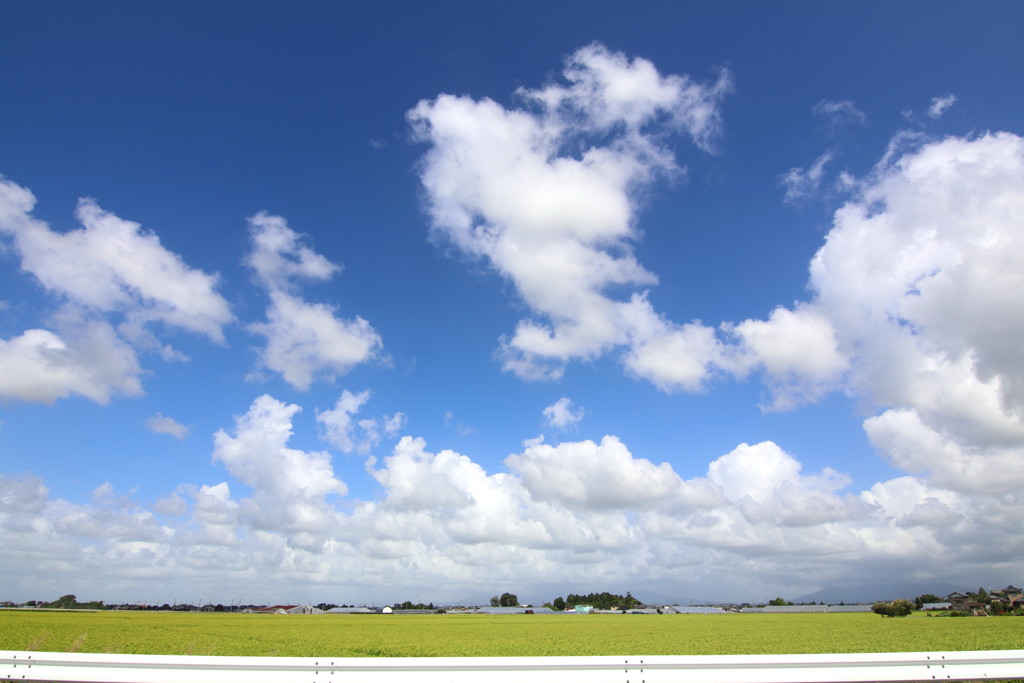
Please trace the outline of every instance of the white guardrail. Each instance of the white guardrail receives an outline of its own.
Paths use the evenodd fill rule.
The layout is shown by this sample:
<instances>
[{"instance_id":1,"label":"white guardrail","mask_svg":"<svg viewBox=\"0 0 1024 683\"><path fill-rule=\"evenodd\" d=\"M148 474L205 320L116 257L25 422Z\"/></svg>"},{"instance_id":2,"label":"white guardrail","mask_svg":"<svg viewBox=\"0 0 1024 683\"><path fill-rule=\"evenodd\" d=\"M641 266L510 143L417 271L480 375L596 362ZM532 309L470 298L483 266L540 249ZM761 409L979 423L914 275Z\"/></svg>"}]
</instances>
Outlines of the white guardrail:
<instances>
[{"instance_id":1,"label":"white guardrail","mask_svg":"<svg viewBox=\"0 0 1024 683\"><path fill-rule=\"evenodd\" d=\"M137 655L0 651L0 681L33 681L101 683L350 683L517 682L655 683L672 681L690 683L842 683L992 680L1024 679L1024 650L936 652L865 654L666 656L363 658L265 657Z\"/></svg>"}]
</instances>

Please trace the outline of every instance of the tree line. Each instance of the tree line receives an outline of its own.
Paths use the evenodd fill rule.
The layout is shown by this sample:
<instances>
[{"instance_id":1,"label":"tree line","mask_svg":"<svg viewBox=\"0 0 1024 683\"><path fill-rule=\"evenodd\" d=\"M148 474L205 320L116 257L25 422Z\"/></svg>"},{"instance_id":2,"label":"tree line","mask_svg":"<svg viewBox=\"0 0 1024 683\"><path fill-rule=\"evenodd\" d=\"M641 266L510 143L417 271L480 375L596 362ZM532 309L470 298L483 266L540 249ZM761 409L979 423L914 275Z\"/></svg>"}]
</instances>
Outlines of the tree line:
<instances>
[{"instance_id":1,"label":"tree line","mask_svg":"<svg viewBox=\"0 0 1024 683\"><path fill-rule=\"evenodd\" d=\"M614 609L627 610L639 607L642 603L628 592L625 596L606 592L600 593L591 593L584 595L570 593L565 598L559 597L544 605L556 611L563 611L567 608L573 608L578 605L587 605L597 609L607 610Z\"/></svg>"}]
</instances>

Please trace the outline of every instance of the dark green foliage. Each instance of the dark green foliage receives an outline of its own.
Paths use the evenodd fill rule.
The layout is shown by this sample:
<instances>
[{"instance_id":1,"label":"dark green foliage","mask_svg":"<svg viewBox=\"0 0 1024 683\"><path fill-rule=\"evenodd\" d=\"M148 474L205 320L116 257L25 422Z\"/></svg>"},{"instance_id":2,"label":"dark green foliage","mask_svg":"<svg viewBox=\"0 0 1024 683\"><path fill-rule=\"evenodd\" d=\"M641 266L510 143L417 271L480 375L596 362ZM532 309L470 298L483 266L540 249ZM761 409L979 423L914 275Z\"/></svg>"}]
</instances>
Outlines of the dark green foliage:
<instances>
[{"instance_id":1,"label":"dark green foliage","mask_svg":"<svg viewBox=\"0 0 1024 683\"><path fill-rule=\"evenodd\" d=\"M490 600L490 605L493 607L514 607L519 606L518 597L514 594L505 592L500 596L492 596Z\"/></svg>"},{"instance_id":2,"label":"dark green foliage","mask_svg":"<svg viewBox=\"0 0 1024 683\"><path fill-rule=\"evenodd\" d=\"M904 617L909 615L913 610L914 605L908 600L902 599L898 599L888 603L883 601L875 602L872 606L872 611L884 617Z\"/></svg>"},{"instance_id":3,"label":"dark green foliage","mask_svg":"<svg viewBox=\"0 0 1024 683\"><path fill-rule=\"evenodd\" d=\"M925 603L930 603L945 602L944 598L933 594L923 594L918 596L914 599L915 607L920 610Z\"/></svg>"},{"instance_id":4,"label":"dark green foliage","mask_svg":"<svg viewBox=\"0 0 1024 683\"><path fill-rule=\"evenodd\" d=\"M593 593L585 595L569 594L562 603L566 606L573 607L577 605L589 605L597 609L631 609L638 606L642 603L632 596L629 592L624 596L604 592L600 593Z\"/></svg>"}]
</instances>

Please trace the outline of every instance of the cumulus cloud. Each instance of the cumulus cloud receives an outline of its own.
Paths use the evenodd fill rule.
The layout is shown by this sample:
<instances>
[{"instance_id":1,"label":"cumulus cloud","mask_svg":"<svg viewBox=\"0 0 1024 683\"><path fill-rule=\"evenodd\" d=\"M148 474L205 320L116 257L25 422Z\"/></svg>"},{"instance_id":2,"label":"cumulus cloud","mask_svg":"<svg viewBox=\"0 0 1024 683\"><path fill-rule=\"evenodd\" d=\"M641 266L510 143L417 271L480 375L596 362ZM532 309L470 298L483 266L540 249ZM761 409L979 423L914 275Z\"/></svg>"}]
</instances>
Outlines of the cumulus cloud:
<instances>
[{"instance_id":1,"label":"cumulus cloud","mask_svg":"<svg viewBox=\"0 0 1024 683\"><path fill-rule=\"evenodd\" d=\"M919 572L924 549L943 556L944 579L990 571L992 553L978 555L979 548L997 544L996 562L1016 562L1024 546L1015 532L1024 502L1013 490L981 497L907 475L852 491L849 476L826 467L814 473L773 442L745 443L712 461L703 475L684 480L671 465L636 456L616 437L551 444L533 443L506 458L504 471L490 472L470 456L450 450L430 451L424 439L404 436L386 458L367 460L368 471L381 487L371 500L352 499L333 471L328 455L289 448L297 408L264 395L214 440L214 459L253 494L236 499L229 483L182 485L152 507L165 521L107 484L98 487L91 501L82 505L53 498L37 477L0 477L0 529L12 561L31 561L39 570L32 586L58 584L74 573L97 572L126 586L194 586L200 580L223 592L245 580L249 590L266 590L269 599L285 585L319 585L375 599L393 600L393 585L430 587L431 593L492 590L496 577L523 587L592 580L623 585L642 577L649 590L678 590L681 566L694 585L737 600L762 596L778 586L779 577L800 573L811 585L857 579L863 571Z\"/></svg>"},{"instance_id":2,"label":"cumulus cloud","mask_svg":"<svg viewBox=\"0 0 1024 683\"><path fill-rule=\"evenodd\" d=\"M1016 254L1024 253L1024 231L1019 217L1024 209L1024 140L1004 132L972 138L951 138L926 144L880 166L860 196L837 211L831 233L811 263L811 285L816 295L809 306L829 320L840 351L852 359L848 387L866 402L894 412L866 423L870 435L886 456L906 464L927 462L920 456L911 456L890 433L896 425L928 437L934 457L927 468L947 484L952 483L942 468L962 459L994 475L1005 456L1024 447L1024 366L1014 340L1024 339L1024 302L1014 293L1024 288L1024 268Z\"/></svg>"},{"instance_id":3,"label":"cumulus cloud","mask_svg":"<svg viewBox=\"0 0 1024 683\"><path fill-rule=\"evenodd\" d=\"M596 509L642 507L671 499L674 504L682 504L691 499L699 502L714 499L715 494L704 486L684 483L668 463L654 464L645 459L634 458L624 444L614 436L605 436L599 444L590 441L562 443L556 446L541 444L529 445L523 453L511 455L505 460L510 469L518 474L535 500L556 502L569 508Z\"/></svg>"},{"instance_id":4,"label":"cumulus cloud","mask_svg":"<svg viewBox=\"0 0 1024 683\"><path fill-rule=\"evenodd\" d=\"M141 369L134 351L118 337L115 331L105 322L93 320L69 325L67 338L45 329L30 329L18 336L7 340L0 339L0 397L17 399L23 401L49 403L73 395L82 396L105 405L114 394L137 395L142 394Z\"/></svg>"},{"instance_id":5,"label":"cumulus cloud","mask_svg":"<svg viewBox=\"0 0 1024 683\"><path fill-rule=\"evenodd\" d=\"M134 395L142 394L141 369L135 349L155 350L168 360L183 360L185 355L161 343L151 328L154 323L188 330L223 343L223 327L234 320L227 303L216 291L217 277L189 267L179 256L167 250L155 234L143 232L140 225L102 210L93 199L79 199L76 216L83 227L69 232L59 233L31 215L37 200L29 190L0 177L0 236L8 238L25 271L61 302L47 321L53 329L32 329L0 342L0 397L49 403L76 394L104 404L115 394Z\"/></svg>"},{"instance_id":6,"label":"cumulus cloud","mask_svg":"<svg viewBox=\"0 0 1024 683\"><path fill-rule=\"evenodd\" d=\"M356 452L367 454L380 443L383 434L392 438L405 425L406 417L404 413L397 412L390 416L375 418L354 419L355 414L359 412L370 398L370 391L365 391L355 394L344 390L332 410L316 411L316 418L322 429L321 438L344 453Z\"/></svg>"},{"instance_id":7,"label":"cumulus cloud","mask_svg":"<svg viewBox=\"0 0 1024 683\"><path fill-rule=\"evenodd\" d=\"M578 408L574 409L572 400L566 397L562 397L557 401L543 410L544 417L547 424L558 429L563 429L574 425L582 420L585 412L583 408Z\"/></svg>"},{"instance_id":8,"label":"cumulus cloud","mask_svg":"<svg viewBox=\"0 0 1024 683\"><path fill-rule=\"evenodd\" d=\"M851 484L848 476L827 468L817 475L801 475L802 465L773 442L763 442L755 445L741 444L728 454L712 462L708 469L708 478L720 487L726 499L735 504L737 510L753 522L770 521L776 525L801 527L817 525L846 519L855 516L854 500L835 494Z\"/></svg>"},{"instance_id":9,"label":"cumulus cloud","mask_svg":"<svg viewBox=\"0 0 1024 683\"><path fill-rule=\"evenodd\" d=\"M246 263L255 273L260 282L270 290L289 290L295 286L294 279L325 280L329 279L340 270L340 266L331 262L304 243L307 238L292 231L283 217L270 215L265 212L260 212L249 219L252 248L246 259Z\"/></svg>"},{"instance_id":10,"label":"cumulus cloud","mask_svg":"<svg viewBox=\"0 0 1024 683\"><path fill-rule=\"evenodd\" d=\"M812 402L838 386L850 361L839 349L838 341L828 318L812 307L802 306L793 310L777 307L765 321L747 320L729 329L740 342L738 352L731 356L731 369L741 376L752 367L762 367L772 399L767 407L776 410L786 410L805 402Z\"/></svg>"},{"instance_id":11,"label":"cumulus cloud","mask_svg":"<svg viewBox=\"0 0 1024 683\"><path fill-rule=\"evenodd\" d=\"M870 438L886 459L909 471L932 476L945 486L975 490L1024 452L1024 367L1015 341L1024 338L1024 302L1015 294L1024 287L1024 268L1016 254L1024 253L1024 229L1019 219L1024 206L1024 140L1010 133L990 133L975 137L930 141L919 135L897 135L873 172L857 183L857 194L835 212L831 231L809 265L811 298L790 308L777 307L766 320L723 325L723 331L738 343L719 354L717 364L740 376L759 368L772 396L767 408L787 409L840 388L859 400L865 409L882 411L864 424ZM914 438L900 438L900 429Z\"/></svg>"},{"instance_id":12,"label":"cumulus cloud","mask_svg":"<svg viewBox=\"0 0 1024 683\"><path fill-rule=\"evenodd\" d=\"M345 374L355 365L378 357L381 345L380 337L368 322L358 315L348 320L337 316L335 307L325 304L307 302L299 296L297 279L327 280L340 268L304 244L305 238L291 230L283 217L259 213L249 219L252 248L245 261L270 297L266 322L251 325L250 329L266 338L267 342L260 354L260 362L265 368L278 373L295 388L307 390L317 376L331 377Z\"/></svg>"},{"instance_id":13,"label":"cumulus cloud","mask_svg":"<svg viewBox=\"0 0 1024 683\"><path fill-rule=\"evenodd\" d=\"M7 180L0 180L0 233L10 236L24 271L33 275L48 291L88 309L100 312L121 312L131 321L157 321L205 335L216 341L223 341L223 326L233 319L227 303L216 291L217 277L189 267L175 254L164 248L155 234L143 232L140 225L103 210L91 199L79 199L76 215L83 228L65 233L54 232L46 223L30 216L36 201L30 191Z\"/></svg>"},{"instance_id":14,"label":"cumulus cloud","mask_svg":"<svg viewBox=\"0 0 1024 683\"><path fill-rule=\"evenodd\" d=\"M626 300L615 300L605 292L614 285L634 288L656 284L656 277L640 265L632 253L637 193L655 178L680 172L672 152L661 140L669 132L687 133L699 148L710 148L721 127L719 102L731 87L727 71L711 84L698 83L685 76L660 74L650 62L616 53L596 44L578 50L566 60L563 83L553 83L539 90L519 89L524 108L508 109L493 101L446 95L420 102L407 116L417 138L431 145L419 168L434 232L466 253L484 259L512 283L535 317L520 321L512 335L502 339L500 353L505 369L527 379L560 378L568 361L593 358L621 345L635 350L633 365L640 375L657 371L661 363L645 358L665 346L686 353L688 345L675 342L680 330L661 320L639 293ZM663 384L674 387L681 383L673 376ZM681 384L698 382L688 374Z\"/></svg>"},{"instance_id":15,"label":"cumulus cloud","mask_svg":"<svg viewBox=\"0 0 1024 683\"><path fill-rule=\"evenodd\" d=\"M326 535L334 531L337 514L327 500L328 496L343 496L347 491L346 485L334 475L330 454L323 452L307 452L289 448L287 444L292 435L292 417L301 407L282 403L266 394L254 400L246 414L235 419L234 436L220 429L214 436L213 460L222 464L235 478L254 489L252 498L244 500L240 512L254 529L283 531L291 544L313 550L322 549Z\"/></svg>"},{"instance_id":16,"label":"cumulus cloud","mask_svg":"<svg viewBox=\"0 0 1024 683\"><path fill-rule=\"evenodd\" d=\"M145 425L153 432L159 434L166 434L174 437L180 440L184 440L189 434L189 428L170 417L164 416L160 413L157 414L147 419Z\"/></svg>"}]
</instances>

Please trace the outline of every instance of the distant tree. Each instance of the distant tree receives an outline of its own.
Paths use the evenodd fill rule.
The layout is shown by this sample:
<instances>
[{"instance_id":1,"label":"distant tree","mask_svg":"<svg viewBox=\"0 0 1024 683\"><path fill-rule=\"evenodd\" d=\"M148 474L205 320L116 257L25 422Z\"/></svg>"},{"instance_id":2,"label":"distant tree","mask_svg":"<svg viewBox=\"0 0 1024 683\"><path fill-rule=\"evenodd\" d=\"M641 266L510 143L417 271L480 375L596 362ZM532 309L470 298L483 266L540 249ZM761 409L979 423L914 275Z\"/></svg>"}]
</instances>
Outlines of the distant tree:
<instances>
[{"instance_id":1,"label":"distant tree","mask_svg":"<svg viewBox=\"0 0 1024 683\"><path fill-rule=\"evenodd\" d=\"M565 600L561 597L557 597L551 604L552 609L556 611L564 611L566 606Z\"/></svg>"},{"instance_id":2,"label":"distant tree","mask_svg":"<svg viewBox=\"0 0 1024 683\"><path fill-rule=\"evenodd\" d=\"M991 602L991 598L988 594L983 587L979 587L979 589L976 595L977 597L977 601L985 604L989 604Z\"/></svg>"},{"instance_id":3,"label":"distant tree","mask_svg":"<svg viewBox=\"0 0 1024 683\"><path fill-rule=\"evenodd\" d=\"M944 602L942 597L932 594L924 594L917 596L914 600L915 606L917 609L921 609L925 603L931 603Z\"/></svg>"},{"instance_id":4,"label":"distant tree","mask_svg":"<svg viewBox=\"0 0 1024 683\"><path fill-rule=\"evenodd\" d=\"M515 607L519 605L518 599L516 595L506 592L501 595L499 599L499 606L504 607Z\"/></svg>"},{"instance_id":5,"label":"distant tree","mask_svg":"<svg viewBox=\"0 0 1024 683\"><path fill-rule=\"evenodd\" d=\"M786 606L792 604L784 599L780 597L776 597L776 598L769 601L767 605L774 606Z\"/></svg>"},{"instance_id":6,"label":"distant tree","mask_svg":"<svg viewBox=\"0 0 1024 683\"><path fill-rule=\"evenodd\" d=\"M77 604L77 597L73 594L68 594L63 596L62 596L55 601L49 604L49 606L57 608L67 609L75 607Z\"/></svg>"},{"instance_id":7,"label":"distant tree","mask_svg":"<svg viewBox=\"0 0 1024 683\"><path fill-rule=\"evenodd\" d=\"M625 596L604 592L600 593L592 593L584 595L568 594L565 599L566 606L589 605L597 609L627 609L632 609L640 605L641 601L632 596L628 591Z\"/></svg>"},{"instance_id":8,"label":"distant tree","mask_svg":"<svg viewBox=\"0 0 1024 683\"><path fill-rule=\"evenodd\" d=\"M905 617L911 614L914 606L913 603L905 599L898 599L890 602L891 610L891 617Z\"/></svg>"},{"instance_id":9,"label":"distant tree","mask_svg":"<svg viewBox=\"0 0 1024 683\"><path fill-rule=\"evenodd\" d=\"M501 606L500 605L500 600L499 596L495 595L490 598L490 606L495 607Z\"/></svg>"},{"instance_id":10,"label":"distant tree","mask_svg":"<svg viewBox=\"0 0 1024 683\"><path fill-rule=\"evenodd\" d=\"M913 610L913 603L904 599L898 599L891 602L886 602L882 601L876 602L872 605L872 611L884 617L904 617L909 615Z\"/></svg>"}]
</instances>

